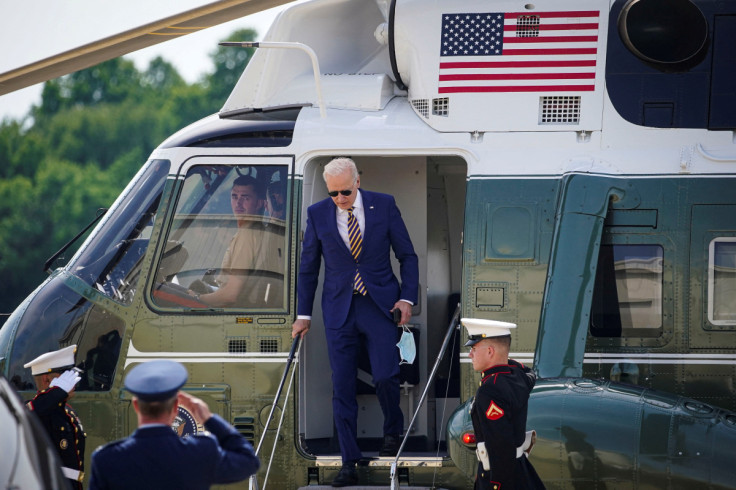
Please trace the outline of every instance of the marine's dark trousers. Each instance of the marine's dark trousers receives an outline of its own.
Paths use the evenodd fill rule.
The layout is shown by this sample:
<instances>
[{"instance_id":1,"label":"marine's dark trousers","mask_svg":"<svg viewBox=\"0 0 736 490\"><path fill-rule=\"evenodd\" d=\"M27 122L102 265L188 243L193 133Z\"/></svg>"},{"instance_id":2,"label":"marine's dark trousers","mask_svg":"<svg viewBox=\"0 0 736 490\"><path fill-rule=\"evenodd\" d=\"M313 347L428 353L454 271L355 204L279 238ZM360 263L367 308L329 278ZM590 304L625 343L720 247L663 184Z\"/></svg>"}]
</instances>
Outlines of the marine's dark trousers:
<instances>
[{"instance_id":1,"label":"marine's dark trousers","mask_svg":"<svg viewBox=\"0 0 736 490\"><path fill-rule=\"evenodd\" d=\"M343 462L356 460L362 457L357 441L357 419L358 407L356 399L357 368L360 344L364 341L368 352L376 392L384 417L383 434L401 434L403 430L403 415L399 406L400 397L399 376L399 354L396 346L397 328L390 318L381 312L369 296L354 295L347 318L344 324L337 329L326 328L326 336L333 383L333 414Z\"/></svg>"}]
</instances>

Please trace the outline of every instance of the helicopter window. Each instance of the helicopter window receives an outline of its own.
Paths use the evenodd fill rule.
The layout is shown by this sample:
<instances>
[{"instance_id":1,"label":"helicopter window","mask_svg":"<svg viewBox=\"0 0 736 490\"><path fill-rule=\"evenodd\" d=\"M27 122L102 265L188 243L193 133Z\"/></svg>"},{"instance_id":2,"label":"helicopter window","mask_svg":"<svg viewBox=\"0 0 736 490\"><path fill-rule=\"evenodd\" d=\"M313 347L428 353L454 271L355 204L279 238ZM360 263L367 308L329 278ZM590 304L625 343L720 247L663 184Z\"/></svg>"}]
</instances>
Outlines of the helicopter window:
<instances>
[{"instance_id":1,"label":"helicopter window","mask_svg":"<svg viewBox=\"0 0 736 490\"><path fill-rule=\"evenodd\" d=\"M708 320L715 325L736 325L736 305L734 301L736 294L736 238L717 238L712 240L709 247L708 290Z\"/></svg>"},{"instance_id":2,"label":"helicopter window","mask_svg":"<svg viewBox=\"0 0 736 490\"><path fill-rule=\"evenodd\" d=\"M181 190L164 251L159 261L153 292L153 302L162 308L257 309L286 310L284 279L289 257L287 228L287 165L196 165L189 169Z\"/></svg>"},{"instance_id":3,"label":"helicopter window","mask_svg":"<svg viewBox=\"0 0 736 490\"><path fill-rule=\"evenodd\" d=\"M76 366L82 369L81 380L76 387L76 391L109 391L113 380L125 330L124 320L72 290L64 282L63 276L56 276L47 282L29 304L18 324L8 366L8 378L17 390L36 390L30 369L25 369L23 365L41 354L74 344L77 344Z\"/></svg>"},{"instance_id":4,"label":"helicopter window","mask_svg":"<svg viewBox=\"0 0 736 490\"><path fill-rule=\"evenodd\" d=\"M662 310L663 272L663 248L658 245L605 245L600 248L594 291L590 330L594 337L613 337L630 336L649 337L660 336L663 325Z\"/></svg>"},{"instance_id":5,"label":"helicopter window","mask_svg":"<svg viewBox=\"0 0 736 490\"><path fill-rule=\"evenodd\" d=\"M140 263L147 250L152 227L170 165L167 160L154 160L142 171L112 208L102 223L84 244L70 264L72 273L100 292L121 303L128 304L132 301L140 273Z\"/></svg>"}]
</instances>

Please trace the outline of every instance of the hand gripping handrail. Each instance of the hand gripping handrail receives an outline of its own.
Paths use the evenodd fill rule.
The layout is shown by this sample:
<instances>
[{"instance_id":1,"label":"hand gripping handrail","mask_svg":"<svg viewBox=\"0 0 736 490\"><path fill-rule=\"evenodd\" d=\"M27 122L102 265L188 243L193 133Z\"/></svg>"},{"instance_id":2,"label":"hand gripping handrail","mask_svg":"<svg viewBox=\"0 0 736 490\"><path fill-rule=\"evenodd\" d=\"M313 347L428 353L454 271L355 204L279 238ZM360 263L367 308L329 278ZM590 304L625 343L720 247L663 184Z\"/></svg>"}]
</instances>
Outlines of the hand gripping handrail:
<instances>
[{"instance_id":1,"label":"hand gripping handrail","mask_svg":"<svg viewBox=\"0 0 736 490\"><path fill-rule=\"evenodd\" d=\"M443 358L446 352L455 329L459 327L459 321L461 305L458 303L457 307L450 322L441 348L428 379L426 385L407 429L394 461L392 462L390 470L391 486L391 490L395 490L399 487L397 470L398 462L412 428L415 422L419 412L427 396L428 392L437 372L439 365Z\"/></svg>"}]
</instances>

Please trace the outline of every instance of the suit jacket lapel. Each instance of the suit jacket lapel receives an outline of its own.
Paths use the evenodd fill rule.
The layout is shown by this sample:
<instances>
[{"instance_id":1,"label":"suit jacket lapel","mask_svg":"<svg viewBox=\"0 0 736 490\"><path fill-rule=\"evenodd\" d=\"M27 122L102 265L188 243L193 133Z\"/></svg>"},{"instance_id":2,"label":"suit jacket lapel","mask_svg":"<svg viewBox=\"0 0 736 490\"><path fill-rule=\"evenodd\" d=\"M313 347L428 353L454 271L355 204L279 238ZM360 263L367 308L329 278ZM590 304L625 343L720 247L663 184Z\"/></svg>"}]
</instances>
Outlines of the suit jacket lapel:
<instances>
[{"instance_id":1,"label":"suit jacket lapel","mask_svg":"<svg viewBox=\"0 0 736 490\"><path fill-rule=\"evenodd\" d=\"M365 230L361 230L363 237L363 247L364 249L368 248L370 241L373 235L372 231L372 227L375 226L375 214L373 206L374 205L372 197L369 192L360 191L364 210Z\"/></svg>"}]
</instances>

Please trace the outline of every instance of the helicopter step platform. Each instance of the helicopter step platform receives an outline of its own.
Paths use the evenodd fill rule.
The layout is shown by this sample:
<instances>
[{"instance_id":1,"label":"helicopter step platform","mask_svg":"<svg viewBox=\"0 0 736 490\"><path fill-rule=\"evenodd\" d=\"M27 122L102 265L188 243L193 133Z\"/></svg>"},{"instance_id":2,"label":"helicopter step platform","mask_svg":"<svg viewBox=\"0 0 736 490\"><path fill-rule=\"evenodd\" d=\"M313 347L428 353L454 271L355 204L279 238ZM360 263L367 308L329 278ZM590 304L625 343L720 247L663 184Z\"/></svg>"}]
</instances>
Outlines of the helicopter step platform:
<instances>
[{"instance_id":1,"label":"helicopter step platform","mask_svg":"<svg viewBox=\"0 0 736 490\"><path fill-rule=\"evenodd\" d=\"M406 455L398 460L397 467L417 467L421 466L426 467L442 467L443 457L431 457L424 456ZM358 472L363 471L367 467L390 467L395 460L395 457L373 457L368 453L366 458L358 463ZM340 456L318 456L315 462L318 467L330 467L339 468L342 464ZM353 490L389 490L392 486L383 484L363 485L357 485L344 487ZM313 485L301 487L297 490L330 490L335 488L329 485ZM429 490L433 487L399 485L400 490ZM442 490L435 487L434 490Z\"/></svg>"},{"instance_id":2,"label":"helicopter step platform","mask_svg":"<svg viewBox=\"0 0 736 490\"><path fill-rule=\"evenodd\" d=\"M398 459L397 467L441 467L444 458L440 456L422 456L406 455ZM390 467L396 458L394 457L374 457L369 454L365 458L358 463L358 467ZM321 467L339 467L343 465L340 456L318 456L315 461L316 466Z\"/></svg>"},{"instance_id":3,"label":"helicopter step platform","mask_svg":"<svg viewBox=\"0 0 736 490\"><path fill-rule=\"evenodd\" d=\"M354 490L389 490L391 487L387 485L376 486L360 485L356 485L354 486L348 486L343 488ZM299 490L331 490L335 488L330 485L318 485L316 486L309 486L299 487ZM399 488L402 490L431 490L433 487L417 486L400 486ZM441 489L434 489L437 490L443 490Z\"/></svg>"}]
</instances>

